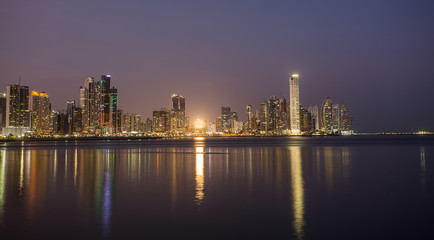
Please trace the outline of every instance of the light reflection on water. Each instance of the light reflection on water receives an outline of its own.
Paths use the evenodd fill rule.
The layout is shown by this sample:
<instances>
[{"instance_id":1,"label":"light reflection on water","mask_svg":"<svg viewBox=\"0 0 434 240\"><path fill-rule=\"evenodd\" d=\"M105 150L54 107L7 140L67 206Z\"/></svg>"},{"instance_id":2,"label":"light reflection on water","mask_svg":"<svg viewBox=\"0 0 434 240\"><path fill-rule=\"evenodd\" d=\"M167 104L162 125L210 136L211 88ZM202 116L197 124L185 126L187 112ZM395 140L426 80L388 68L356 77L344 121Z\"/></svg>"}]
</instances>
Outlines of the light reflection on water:
<instances>
[{"instance_id":1,"label":"light reflection on water","mask_svg":"<svg viewBox=\"0 0 434 240\"><path fill-rule=\"evenodd\" d=\"M71 234L77 238L90 235L96 238L115 238L120 236L122 231L130 231L134 234L151 234L130 227L129 218L135 217L149 224L156 220L171 227L179 226L188 230L193 223L222 223L242 217L243 221L263 222L264 226L275 226L277 236L300 239L308 238L312 224L309 220L314 214L309 207L309 196L322 196L321 200L310 200L321 204L337 201L342 191L347 191L356 179L353 175L355 156L360 153L355 147L343 146L247 146L237 147L222 145L207 146L206 139L195 139L191 145L185 146L170 145L106 148L98 147L82 147L76 144L66 147L44 148L0 148L0 224L6 226L22 225L22 230L34 225L27 233L13 232L12 228L3 231L9 234L27 237L33 234L45 235L48 230L44 228L46 221L64 230L71 224L76 228ZM422 186L427 184L427 164L426 149L423 145L418 150ZM238 227L244 232L248 229L259 236L267 236L267 227L252 229L247 225ZM70 222L56 222L59 214ZM262 214L263 218L255 218L254 212ZM117 146L113 140L109 146Z\"/></svg>"}]
</instances>

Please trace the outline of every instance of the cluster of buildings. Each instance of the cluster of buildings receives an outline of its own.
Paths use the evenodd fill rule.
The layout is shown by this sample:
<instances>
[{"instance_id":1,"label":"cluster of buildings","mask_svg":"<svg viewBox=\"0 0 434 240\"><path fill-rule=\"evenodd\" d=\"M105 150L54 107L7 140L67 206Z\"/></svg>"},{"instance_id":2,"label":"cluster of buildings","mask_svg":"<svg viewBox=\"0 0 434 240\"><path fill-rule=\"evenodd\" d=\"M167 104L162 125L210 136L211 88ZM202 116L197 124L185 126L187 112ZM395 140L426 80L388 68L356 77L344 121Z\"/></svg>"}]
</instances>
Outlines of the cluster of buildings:
<instances>
[{"instance_id":1,"label":"cluster of buildings","mask_svg":"<svg viewBox=\"0 0 434 240\"><path fill-rule=\"evenodd\" d=\"M152 120L148 118L142 122L141 115L125 113L119 107L117 88L111 85L111 75L102 75L100 80L96 81L93 77L87 77L84 86L79 87L79 100L66 100L66 110L56 111L51 107L50 96L45 92L30 91L28 86L12 84L6 87L6 93L0 94L0 125L3 137L37 136L42 137L65 136L113 136L136 135L183 135L193 133L214 135L229 134L284 135L319 134L329 134L346 135L353 134L352 118L347 107L339 104L334 104L330 98L326 99L320 108L316 106L305 108L299 103L299 75L292 75L289 80L290 92L290 100L273 96L261 103L258 109L254 112L251 105L246 105L246 121L239 120L237 112L231 111L231 107L221 107L221 115L208 124L199 120L193 125L186 114L186 102L183 96L176 94L171 95L171 108L163 108L153 111Z\"/></svg>"},{"instance_id":2,"label":"cluster of buildings","mask_svg":"<svg viewBox=\"0 0 434 240\"><path fill-rule=\"evenodd\" d=\"M346 105L333 104L332 100L328 97L324 102L321 107L313 106L306 108L300 104L299 97L299 75L293 75L289 78L290 96L289 101L283 97L279 98L272 96L267 100L261 103L258 109L254 113L251 105L246 105L246 121L238 121L238 112L232 112L229 107L221 107L221 116L209 124L208 129L208 133L227 134L239 134L241 133L267 135L296 135L309 134L350 135L354 133L352 124L353 120Z\"/></svg>"},{"instance_id":3,"label":"cluster of buildings","mask_svg":"<svg viewBox=\"0 0 434 240\"><path fill-rule=\"evenodd\" d=\"M48 137L55 136L105 135L121 135L125 133L138 132L143 128L140 115L125 113L118 108L118 92L116 88L111 85L111 75L102 75L99 81L90 76L86 78L84 86L79 88L79 98L78 102L74 100L66 100L66 110L58 111L52 109L49 93L44 92L30 91L28 86L13 84L6 87L6 93L0 94L0 125L3 137L13 136L18 137L25 136L44 136Z\"/></svg>"}]
</instances>

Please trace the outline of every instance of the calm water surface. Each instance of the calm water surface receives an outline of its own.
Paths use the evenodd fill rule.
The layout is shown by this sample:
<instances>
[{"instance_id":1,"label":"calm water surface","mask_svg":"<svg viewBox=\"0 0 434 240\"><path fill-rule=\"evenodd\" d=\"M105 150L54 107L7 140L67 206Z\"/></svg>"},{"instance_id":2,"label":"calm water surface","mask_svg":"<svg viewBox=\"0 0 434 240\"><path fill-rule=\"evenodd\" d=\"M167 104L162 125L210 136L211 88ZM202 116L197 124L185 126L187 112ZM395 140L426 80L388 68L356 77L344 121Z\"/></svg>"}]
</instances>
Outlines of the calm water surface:
<instances>
[{"instance_id":1,"label":"calm water surface","mask_svg":"<svg viewBox=\"0 0 434 240\"><path fill-rule=\"evenodd\" d=\"M430 239L434 236L432 225L434 221L434 138L427 136L387 136L365 137L347 137L229 138L205 138L170 140L0 143L0 239L168 239L181 238L204 239L383 239L387 238Z\"/></svg>"}]
</instances>

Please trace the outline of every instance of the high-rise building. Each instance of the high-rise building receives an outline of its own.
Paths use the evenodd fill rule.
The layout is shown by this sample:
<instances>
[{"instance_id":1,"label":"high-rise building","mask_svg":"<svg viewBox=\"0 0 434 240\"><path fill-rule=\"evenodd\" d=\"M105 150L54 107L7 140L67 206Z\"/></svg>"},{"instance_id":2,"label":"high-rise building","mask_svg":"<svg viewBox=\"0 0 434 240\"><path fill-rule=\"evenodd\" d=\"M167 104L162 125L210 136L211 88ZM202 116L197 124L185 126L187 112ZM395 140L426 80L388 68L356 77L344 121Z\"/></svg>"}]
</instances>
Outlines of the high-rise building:
<instances>
[{"instance_id":1,"label":"high-rise building","mask_svg":"<svg viewBox=\"0 0 434 240\"><path fill-rule=\"evenodd\" d=\"M95 82L93 77L89 76L86 78L84 90L85 92L83 111L82 118L83 116L83 127L86 131L91 133L95 132L95 128L99 127L100 123L101 100L101 96L100 85Z\"/></svg>"},{"instance_id":2,"label":"high-rise building","mask_svg":"<svg viewBox=\"0 0 434 240\"><path fill-rule=\"evenodd\" d=\"M216 122L216 132L221 133L223 132L223 124L222 119L221 117L217 117Z\"/></svg>"},{"instance_id":3,"label":"high-rise building","mask_svg":"<svg viewBox=\"0 0 434 240\"><path fill-rule=\"evenodd\" d=\"M152 125L152 120L148 118L146 120L146 127L145 131L146 133L150 133L153 131L152 128L153 123Z\"/></svg>"},{"instance_id":4,"label":"high-rise building","mask_svg":"<svg viewBox=\"0 0 434 240\"><path fill-rule=\"evenodd\" d=\"M6 87L6 115L7 113L6 120L6 127L22 127L26 128L30 127L29 101L29 87L20 85L13 84Z\"/></svg>"},{"instance_id":5,"label":"high-rise building","mask_svg":"<svg viewBox=\"0 0 434 240\"><path fill-rule=\"evenodd\" d=\"M185 99L183 96L176 94L172 94L171 98L172 102L172 107L173 119L174 123L173 126L173 130L177 130L177 131L185 129L186 125L185 120Z\"/></svg>"},{"instance_id":6,"label":"high-rise building","mask_svg":"<svg viewBox=\"0 0 434 240\"><path fill-rule=\"evenodd\" d=\"M349 135L353 134L353 122L352 124L353 119L349 112L348 108L344 105L341 105L340 110L340 130L342 135Z\"/></svg>"},{"instance_id":7,"label":"high-rise building","mask_svg":"<svg viewBox=\"0 0 434 240\"><path fill-rule=\"evenodd\" d=\"M260 126L260 131L264 131L263 132L268 130L268 105L267 101L265 101L260 104L259 114Z\"/></svg>"},{"instance_id":8,"label":"high-rise building","mask_svg":"<svg viewBox=\"0 0 434 240\"><path fill-rule=\"evenodd\" d=\"M318 106L310 106L308 109L312 116L312 120L313 130L319 131L318 130L320 129L319 120L320 122Z\"/></svg>"},{"instance_id":9,"label":"high-rise building","mask_svg":"<svg viewBox=\"0 0 434 240\"><path fill-rule=\"evenodd\" d=\"M101 80L99 83L101 91L102 105L101 119L101 123L104 128L111 128L110 123L111 103L111 86L110 88L111 75L103 75L101 76Z\"/></svg>"},{"instance_id":10,"label":"high-rise building","mask_svg":"<svg viewBox=\"0 0 434 240\"><path fill-rule=\"evenodd\" d=\"M74 114L76 110L75 109L75 101L73 100L67 100L66 111L66 118L67 130L67 134L71 135L74 134L75 130L75 119Z\"/></svg>"},{"instance_id":11,"label":"high-rise building","mask_svg":"<svg viewBox=\"0 0 434 240\"><path fill-rule=\"evenodd\" d=\"M267 116L268 116L267 130L272 131L274 131L278 129L278 125L280 114L280 110L279 101L277 97L275 96L271 96L268 101L268 106L267 108L268 112Z\"/></svg>"},{"instance_id":12,"label":"high-rise building","mask_svg":"<svg viewBox=\"0 0 434 240\"><path fill-rule=\"evenodd\" d=\"M332 99L331 101L330 97L327 97L324 102L321 109L321 120L322 130L329 133L332 133L333 128L332 105Z\"/></svg>"},{"instance_id":13,"label":"high-rise building","mask_svg":"<svg viewBox=\"0 0 434 240\"><path fill-rule=\"evenodd\" d=\"M307 109L300 105L300 128L301 132L311 132L312 130L312 116L311 114Z\"/></svg>"},{"instance_id":14,"label":"high-rise building","mask_svg":"<svg viewBox=\"0 0 434 240\"><path fill-rule=\"evenodd\" d=\"M222 106L221 109L222 127L222 132L228 132L230 128L229 121L231 113L231 111L230 107L226 107Z\"/></svg>"},{"instance_id":15,"label":"high-rise building","mask_svg":"<svg viewBox=\"0 0 434 240\"><path fill-rule=\"evenodd\" d=\"M153 131L159 133L166 132L170 130L170 110L166 109L160 109L162 110L157 110L153 111L153 121L152 119L153 125Z\"/></svg>"},{"instance_id":16,"label":"high-rise building","mask_svg":"<svg viewBox=\"0 0 434 240\"><path fill-rule=\"evenodd\" d=\"M141 115L135 114L131 114L131 131L138 132L141 130Z\"/></svg>"},{"instance_id":17,"label":"high-rise building","mask_svg":"<svg viewBox=\"0 0 434 240\"><path fill-rule=\"evenodd\" d=\"M340 119L341 121L340 114L340 108L339 104L333 104L332 109L332 132L336 134L339 134L340 130Z\"/></svg>"},{"instance_id":18,"label":"high-rise building","mask_svg":"<svg viewBox=\"0 0 434 240\"><path fill-rule=\"evenodd\" d=\"M251 131L252 129L252 121L253 115L252 111L252 107L250 104L246 106L247 122L247 131Z\"/></svg>"},{"instance_id":19,"label":"high-rise building","mask_svg":"<svg viewBox=\"0 0 434 240\"><path fill-rule=\"evenodd\" d=\"M0 129L6 127L6 93L0 93Z\"/></svg>"},{"instance_id":20,"label":"high-rise building","mask_svg":"<svg viewBox=\"0 0 434 240\"><path fill-rule=\"evenodd\" d=\"M115 134L120 133L121 129L117 128L119 127L118 120L118 96L117 89L114 87L113 86L110 90L110 113L109 126L111 129L111 133Z\"/></svg>"},{"instance_id":21,"label":"high-rise building","mask_svg":"<svg viewBox=\"0 0 434 240\"><path fill-rule=\"evenodd\" d=\"M294 73L290 79L289 77L290 95L290 115L291 133L294 134L299 134L300 132L300 117L299 108L300 104L299 99L299 75L295 74Z\"/></svg>"},{"instance_id":22,"label":"high-rise building","mask_svg":"<svg viewBox=\"0 0 434 240\"><path fill-rule=\"evenodd\" d=\"M50 123L51 108L50 99L49 95L44 92L38 93L37 91L33 91L30 95L30 101L31 123L31 130L40 135L41 134L47 134L51 132Z\"/></svg>"}]
</instances>

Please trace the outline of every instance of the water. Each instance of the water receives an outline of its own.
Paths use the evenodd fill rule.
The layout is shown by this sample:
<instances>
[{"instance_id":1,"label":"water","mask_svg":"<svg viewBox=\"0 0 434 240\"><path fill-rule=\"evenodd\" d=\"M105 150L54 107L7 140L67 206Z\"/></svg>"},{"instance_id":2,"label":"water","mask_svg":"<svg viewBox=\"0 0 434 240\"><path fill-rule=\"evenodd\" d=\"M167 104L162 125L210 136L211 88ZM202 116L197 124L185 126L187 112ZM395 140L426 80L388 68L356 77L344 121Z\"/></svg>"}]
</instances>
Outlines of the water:
<instances>
[{"instance_id":1,"label":"water","mask_svg":"<svg viewBox=\"0 0 434 240\"><path fill-rule=\"evenodd\" d=\"M342 239L392 239L396 238L423 239L432 237L432 225L434 218L434 136L387 136L359 137L205 138L171 140L51 142L0 143L0 239L168 239Z\"/></svg>"}]
</instances>

